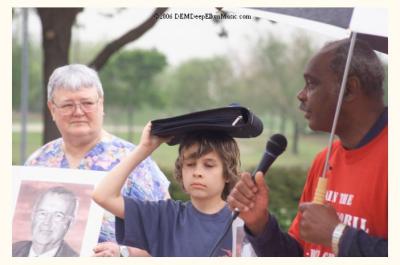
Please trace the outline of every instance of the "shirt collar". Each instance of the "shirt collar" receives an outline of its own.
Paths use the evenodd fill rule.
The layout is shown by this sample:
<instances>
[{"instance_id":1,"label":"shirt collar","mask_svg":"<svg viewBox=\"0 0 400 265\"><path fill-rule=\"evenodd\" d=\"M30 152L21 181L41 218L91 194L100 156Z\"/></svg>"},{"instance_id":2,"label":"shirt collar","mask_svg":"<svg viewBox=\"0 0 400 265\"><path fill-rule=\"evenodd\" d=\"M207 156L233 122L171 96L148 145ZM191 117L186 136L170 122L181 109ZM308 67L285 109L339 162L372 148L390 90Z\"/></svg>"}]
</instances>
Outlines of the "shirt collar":
<instances>
[{"instance_id":1,"label":"shirt collar","mask_svg":"<svg viewBox=\"0 0 400 265\"><path fill-rule=\"evenodd\" d=\"M56 247L52 249L41 254L38 254L34 251L32 246L31 246L28 257L55 257L57 252L59 248L60 247Z\"/></svg>"},{"instance_id":2,"label":"shirt collar","mask_svg":"<svg viewBox=\"0 0 400 265\"><path fill-rule=\"evenodd\" d=\"M361 140L357 145L356 148L359 148L367 144L373 139L387 126L388 122L388 109L386 106L384 110L381 114L370 130L367 133Z\"/></svg>"}]
</instances>

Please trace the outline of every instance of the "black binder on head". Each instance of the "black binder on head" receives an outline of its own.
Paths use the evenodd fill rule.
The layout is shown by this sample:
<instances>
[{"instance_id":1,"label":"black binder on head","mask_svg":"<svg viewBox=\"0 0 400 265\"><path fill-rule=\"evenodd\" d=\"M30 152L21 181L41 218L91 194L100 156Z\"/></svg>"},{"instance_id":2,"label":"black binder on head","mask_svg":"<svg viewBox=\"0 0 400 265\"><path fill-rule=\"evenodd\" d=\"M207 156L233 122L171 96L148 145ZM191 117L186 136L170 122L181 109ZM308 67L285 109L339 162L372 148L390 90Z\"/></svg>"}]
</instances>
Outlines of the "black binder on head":
<instances>
[{"instance_id":1,"label":"black binder on head","mask_svg":"<svg viewBox=\"0 0 400 265\"><path fill-rule=\"evenodd\" d=\"M263 124L259 118L247 108L240 106L230 106L226 107L205 110L168 118L155 120L152 121L152 126L151 133L160 137L175 136L167 143L170 145L178 144L180 141L186 134L201 131L226 133L232 137L239 138L248 138L255 137L261 134L263 130Z\"/></svg>"}]
</instances>

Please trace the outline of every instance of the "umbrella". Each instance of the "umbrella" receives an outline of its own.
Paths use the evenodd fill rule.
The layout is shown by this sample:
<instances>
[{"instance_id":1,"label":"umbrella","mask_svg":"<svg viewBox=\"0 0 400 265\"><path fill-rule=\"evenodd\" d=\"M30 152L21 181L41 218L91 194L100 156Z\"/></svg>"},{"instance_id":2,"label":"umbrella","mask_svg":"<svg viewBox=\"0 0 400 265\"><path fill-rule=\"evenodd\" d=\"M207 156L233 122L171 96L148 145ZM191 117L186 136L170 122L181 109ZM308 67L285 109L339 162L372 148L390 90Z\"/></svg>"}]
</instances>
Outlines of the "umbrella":
<instances>
[{"instance_id":1,"label":"umbrella","mask_svg":"<svg viewBox=\"0 0 400 265\"><path fill-rule=\"evenodd\" d=\"M256 16L266 18L273 21L290 24L299 27L320 32L324 34L330 34L336 37L344 37L349 36L352 32L357 33L357 38L367 41L374 50L388 54L387 13L385 9L361 8L255 8L244 11Z\"/></svg>"},{"instance_id":2,"label":"umbrella","mask_svg":"<svg viewBox=\"0 0 400 265\"><path fill-rule=\"evenodd\" d=\"M337 37L351 37L350 45L341 85L333 123L329 138L328 149L322 175L319 179L313 202L323 204L325 196L327 181L326 175L332 144L341 107L350 64L353 53L356 38L362 39L368 42L373 49L380 52L388 53L388 46L387 13L386 9L370 8L250 8L234 12L238 13L249 14L257 17L266 18L272 21L290 24L295 26L317 31Z\"/></svg>"}]
</instances>

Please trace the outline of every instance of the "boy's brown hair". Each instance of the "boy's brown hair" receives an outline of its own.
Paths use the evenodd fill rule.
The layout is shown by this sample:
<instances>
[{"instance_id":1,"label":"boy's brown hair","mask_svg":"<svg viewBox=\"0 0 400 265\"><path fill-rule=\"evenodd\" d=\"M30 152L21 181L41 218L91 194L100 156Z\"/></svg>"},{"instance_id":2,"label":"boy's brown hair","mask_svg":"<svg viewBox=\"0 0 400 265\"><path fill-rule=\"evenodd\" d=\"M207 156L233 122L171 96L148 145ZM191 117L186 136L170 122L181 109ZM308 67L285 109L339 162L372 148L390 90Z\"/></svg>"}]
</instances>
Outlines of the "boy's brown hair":
<instances>
[{"instance_id":1,"label":"boy's brown hair","mask_svg":"<svg viewBox=\"0 0 400 265\"><path fill-rule=\"evenodd\" d=\"M214 151L218 154L222 161L223 169L223 176L227 182L221 195L222 199L226 200L231 190L239 179L240 165L240 154L238 146L235 140L227 134L215 132L199 132L186 135L182 140L179 147L179 153L175 163L174 176L184 190L182 177L183 155L183 151L195 144L198 144L198 149L192 158L196 159L210 152Z\"/></svg>"}]
</instances>

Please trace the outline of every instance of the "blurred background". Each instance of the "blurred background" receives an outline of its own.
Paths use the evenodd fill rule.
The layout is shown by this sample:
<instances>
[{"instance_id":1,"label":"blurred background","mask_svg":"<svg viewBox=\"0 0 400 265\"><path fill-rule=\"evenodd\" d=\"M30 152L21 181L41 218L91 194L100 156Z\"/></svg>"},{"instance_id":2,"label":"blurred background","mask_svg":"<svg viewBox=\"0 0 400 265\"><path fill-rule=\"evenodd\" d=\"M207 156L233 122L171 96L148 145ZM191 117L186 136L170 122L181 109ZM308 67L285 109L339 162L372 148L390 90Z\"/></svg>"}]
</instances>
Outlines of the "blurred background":
<instances>
[{"instance_id":1,"label":"blurred background","mask_svg":"<svg viewBox=\"0 0 400 265\"><path fill-rule=\"evenodd\" d=\"M194 19L194 15L220 15L216 8L200 9L186 9L170 8L166 10L122 8L109 9L77 8L30 9L14 8L13 12L12 89L13 124L12 139L12 165L21 165L32 152L45 143L57 137L57 132L45 111L47 79L52 70L50 65L55 62L87 64L97 69L105 92L105 129L112 133L134 143L138 142L142 128L148 121L205 109L237 103L247 107L263 120L264 133L257 138L239 139L243 170L253 171L265 149L266 140L274 133L283 133L288 139L288 149L274 164L266 176L271 192L270 206L284 228L288 227L295 213L308 168L314 156L328 144L327 134L313 132L308 129L302 113L298 109L297 93L303 86L303 69L309 57L326 42L337 39L334 37L281 24L249 15L234 19ZM177 147L163 145L153 154L153 158L172 183L170 192L174 199L187 200L187 196L181 191L172 176L174 162L177 155ZM48 43L51 39L68 31L72 34L66 37L61 52L53 53ZM42 34L42 27L53 26L52 34ZM379 54L384 63L387 71L387 55ZM387 105L387 80L385 86L385 99ZM28 93L21 92L24 83ZM27 117L23 117L21 110L27 111ZM111 49L119 44L118 49Z\"/></svg>"}]
</instances>

